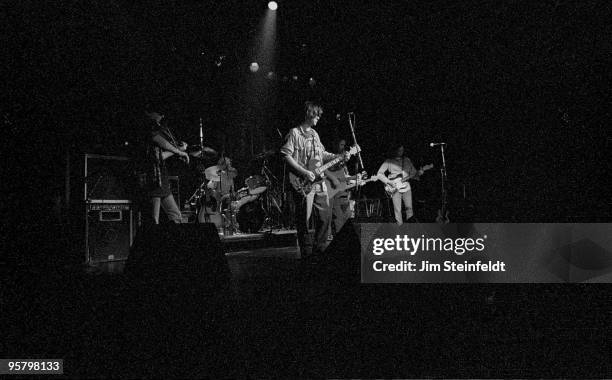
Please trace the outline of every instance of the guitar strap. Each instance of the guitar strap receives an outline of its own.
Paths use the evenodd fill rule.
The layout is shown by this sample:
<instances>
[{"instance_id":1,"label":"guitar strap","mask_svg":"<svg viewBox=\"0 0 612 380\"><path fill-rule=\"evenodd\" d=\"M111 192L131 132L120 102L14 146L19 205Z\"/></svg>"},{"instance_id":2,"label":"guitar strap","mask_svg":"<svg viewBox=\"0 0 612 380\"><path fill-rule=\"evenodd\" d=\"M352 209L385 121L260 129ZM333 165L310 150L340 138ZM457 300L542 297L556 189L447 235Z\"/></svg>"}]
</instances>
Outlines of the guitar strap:
<instances>
[{"instance_id":1,"label":"guitar strap","mask_svg":"<svg viewBox=\"0 0 612 380\"><path fill-rule=\"evenodd\" d=\"M307 163L310 162L310 161L316 153L315 141L314 134L310 133L308 137L310 142L309 146L307 149Z\"/></svg>"},{"instance_id":2,"label":"guitar strap","mask_svg":"<svg viewBox=\"0 0 612 380\"><path fill-rule=\"evenodd\" d=\"M389 179L393 179L402 178L404 177L404 158L402 157L400 158L401 166L401 170L399 174L393 174L391 173L391 169L389 166L389 177L393 176L391 177L394 177ZM394 158L393 161L395 160Z\"/></svg>"},{"instance_id":3,"label":"guitar strap","mask_svg":"<svg viewBox=\"0 0 612 380\"><path fill-rule=\"evenodd\" d=\"M306 165L311 160L315 152L316 147L315 146L315 138L314 134L312 130L308 132L308 133L303 130L301 126L299 127L298 127L301 133L304 137L305 142L306 158Z\"/></svg>"},{"instance_id":4,"label":"guitar strap","mask_svg":"<svg viewBox=\"0 0 612 380\"><path fill-rule=\"evenodd\" d=\"M167 138L175 147L178 146L177 141L173 134L172 133L169 128L164 126L162 129L163 133L165 134Z\"/></svg>"}]
</instances>

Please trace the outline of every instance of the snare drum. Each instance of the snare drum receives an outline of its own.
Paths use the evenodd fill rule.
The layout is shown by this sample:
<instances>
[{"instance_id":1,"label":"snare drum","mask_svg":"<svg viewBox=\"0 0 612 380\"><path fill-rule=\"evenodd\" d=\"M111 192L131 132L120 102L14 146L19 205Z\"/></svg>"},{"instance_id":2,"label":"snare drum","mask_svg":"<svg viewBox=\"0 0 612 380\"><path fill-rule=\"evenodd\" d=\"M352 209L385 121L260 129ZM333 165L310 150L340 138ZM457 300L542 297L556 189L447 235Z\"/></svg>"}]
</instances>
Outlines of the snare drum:
<instances>
[{"instance_id":1,"label":"snare drum","mask_svg":"<svg viewBox=\"0 0 612 380\"><path fill-rule=\"evenodd\" d=\"M262 193L266 191L267 189L265 178L260 175L249 176L245 181L246 186L247 184L249 194L253 195L257 195Z\"/></svg>"},{"instance_id":2,"label":"snare drum","mask_svg":"<svg viewBox=\"0 0 612 380\"><path fill-rule=\"evenodd\" d=\"M229 193L220 198L220 207L217 211L221 213L227 211L237 213L240 208L244 205L250 202L257 200L260 197L257 195L249 195L247 188L242 188L235 193L235 200L232 199Z\"/></svg>"},{"instance_id":3,"label":"snare drum","mask_svg":"<svg viewBox=\"0 0 612 380\"><path fill-rule=\"evenodd\" d=\"M254 201L258 199L260 197L257 195L249 195L247 194L236 201L231 203L236 205L234 206L236 207L232 206L236 211L240 209L242 206L246 204Z\"/></svg>"},{"instance_id":4,"label":"snare drum","mask_svg":"<svg viewBox=\"0 0 612 380\"><path fill-rule=\"evenodd\" d=\"M249 191L248 187L244 187L237 190L235 196L236 194L236 200L239 200L249 195Z\"/></svg>"}]
</instances>

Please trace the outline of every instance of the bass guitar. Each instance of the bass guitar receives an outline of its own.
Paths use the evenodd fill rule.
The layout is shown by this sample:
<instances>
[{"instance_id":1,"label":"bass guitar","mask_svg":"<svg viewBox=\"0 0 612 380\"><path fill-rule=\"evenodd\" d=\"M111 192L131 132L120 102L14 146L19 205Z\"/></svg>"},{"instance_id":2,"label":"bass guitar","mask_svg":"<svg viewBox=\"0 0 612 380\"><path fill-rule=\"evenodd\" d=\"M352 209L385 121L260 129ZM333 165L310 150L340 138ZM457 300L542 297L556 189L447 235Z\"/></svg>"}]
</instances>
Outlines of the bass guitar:
<instances>
[{"instance_id":1,"label":"bass guitar","mask_svg":"<svg viewBox=\"0 0 612 380\"><path fill-rule=\"evenodd\" d=\"M313 181L300 177L293 173L289 173L289 180L292 186L296 191L300 191L305 196L312 192L315 184L324 182L324 174L326 170L343 160L345 158L343 154L322 165L319 159L311 159L306 165L302 165L303 168L312 172L316 175ZM349 153L349 157L361 151L358 146L352 146L348 152Z\"/></svg>"},{"instance_id":2,"label":"bass guitar","mask_svg":"<svg viewBox=\"0 0 612 380\"><path fill-rule=\"evenodd\" d=\"M411 176L401 177L397 177L390 180L385 186L385 190L389 196L392 196L395 192L404 193L410 189L408 181L417 175L413 175ZM422 173L433 168L433 164L429 164L419 168Z\"/></svg>"}]
</instances>

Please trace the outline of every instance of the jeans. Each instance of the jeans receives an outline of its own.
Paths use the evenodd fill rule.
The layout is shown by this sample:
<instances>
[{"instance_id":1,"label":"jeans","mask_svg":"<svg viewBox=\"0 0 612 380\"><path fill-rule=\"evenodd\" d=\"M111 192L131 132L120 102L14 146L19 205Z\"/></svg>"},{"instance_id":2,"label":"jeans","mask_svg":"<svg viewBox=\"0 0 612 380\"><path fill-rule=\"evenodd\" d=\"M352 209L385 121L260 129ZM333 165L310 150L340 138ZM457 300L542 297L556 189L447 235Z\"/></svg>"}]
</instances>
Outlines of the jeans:
<instances>
[{"instance_id":1,"label":"jeans","mask_svg":"<svg viewBox=\"0 0 612 380\"><path fill-rule=\"evenodd\" d=\"M295 207L296 227L299 246L303 256L307 256L313 253L320 253L324 251L326 247L328 232L331 220L331 213L328 196L327 192L312 192L305 197L301 192L294 191L293 196ZM314 241L311 237L307 225L314 207L315 226Z\"/></svg>"},{"instance_id":2,"label":"jeans","mask_svg":"<svg viewBox=\"0 0 612 380\"><path fill-rule=\"evenodd\" d=\"M155 197L151 198L152 206L152 217L155 224L159 224L160 210L161 206L171 222L177 223L181 223L181 214L180 210L175 201L172 194L171 194L163 198L159 197Z\"/></svg>"}]
</instances>

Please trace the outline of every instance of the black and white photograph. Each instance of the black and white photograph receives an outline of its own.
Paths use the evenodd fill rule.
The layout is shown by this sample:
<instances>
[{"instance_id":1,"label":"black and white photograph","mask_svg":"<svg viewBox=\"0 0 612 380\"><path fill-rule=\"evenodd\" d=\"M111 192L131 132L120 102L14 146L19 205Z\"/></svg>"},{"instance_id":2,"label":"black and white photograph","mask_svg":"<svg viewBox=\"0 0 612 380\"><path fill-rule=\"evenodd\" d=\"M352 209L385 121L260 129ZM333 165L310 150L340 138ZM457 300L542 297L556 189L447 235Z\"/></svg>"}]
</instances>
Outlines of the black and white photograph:
<instances>
[{"instance_id":1,"label":"black and white photograph","mask_svg":"<svg viewBox=\"0 0 612 380\"><path fill-rule=\"evenodd\" d=\"M4 0L0 1L2 80L0 123L3 132L0 270L0 374L9 378L53 377L74 379L347 378L374 379L519 378L612 378L612 194L610 190L612 137L612 3L598 0L211 1L201 0Z\"/></svg>"}]
</instances>

